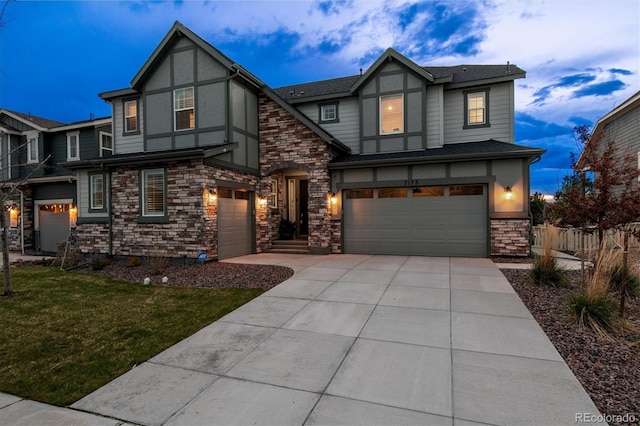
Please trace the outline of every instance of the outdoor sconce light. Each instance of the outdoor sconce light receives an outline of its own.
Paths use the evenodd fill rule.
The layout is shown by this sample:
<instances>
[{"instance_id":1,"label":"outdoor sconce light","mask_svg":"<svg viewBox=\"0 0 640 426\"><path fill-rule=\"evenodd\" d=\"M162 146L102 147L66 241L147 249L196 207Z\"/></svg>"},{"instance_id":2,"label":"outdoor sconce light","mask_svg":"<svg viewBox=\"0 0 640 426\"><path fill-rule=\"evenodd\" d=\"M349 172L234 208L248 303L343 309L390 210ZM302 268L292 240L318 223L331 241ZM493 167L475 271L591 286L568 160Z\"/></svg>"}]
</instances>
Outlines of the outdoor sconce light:
<instances>
[{"instance_id":1,"label":"outdoor sconce light","mask_svg":"<svg viewBox=\"0 0 640 426\"><path fill-rule=\"evenodd\" d=\"M215 190L216 189L210 189L208 190L209 194L208 199L209 197L209 202L213 203L214 202L217 200L217 194Z\"/></svg>"},{"instance_id":2,"label":"outdoor sconce light","mask_svg":"<svg viewBox=\"0 0 640 426\"><path fill-rule=\"evenodd\" d=\"M505 199L509 200L512 199L513 195L512 190L510 186L508 186L504 189L505 193Z\"/></svg>"},{"instance_id":3,"label":"outdoor sconce light","mask_svg":"<svg viewBox=\"0 0 640 426\"><path fill-rule=\"evenodd\" d=\"M11 206L9 210L10 214L10 227L14 228L18 226L18 215L19 211L17 207L15 206Z\"/></svg>"},{"instance_id":4,"label":"outdoor sconce light","mask_svg":"<svg viewBox=\"0 0 640 426\"><path fill-rule=\"evenodd\" d=\"M72 205L69 210L69 215L70 227L74 228L75 226L76 228L77 220L77 207L74 205Z\"/></svg>"},{"instance_id":5,"label":"outdoor sconce light","mask_svg":"<svg viewBox=\"0 0 640 426\"><path fill-rule=\"evenodd\" d=\"M262 196L259 196L258 199L258 205L262 207L265 207L267 204L267 198Z\"/></svg>"},{"instance_id":6,"label":"outdoor sconce light","mask_svg":"<svg viewBox=\"0 0 640 426\"><path fill-rule=\"evenodd\" d=\"M337 202L337 198L336 194L332 192L330 196L330 200L331 204L336 204Z\"/></svg>"}]
</instances>

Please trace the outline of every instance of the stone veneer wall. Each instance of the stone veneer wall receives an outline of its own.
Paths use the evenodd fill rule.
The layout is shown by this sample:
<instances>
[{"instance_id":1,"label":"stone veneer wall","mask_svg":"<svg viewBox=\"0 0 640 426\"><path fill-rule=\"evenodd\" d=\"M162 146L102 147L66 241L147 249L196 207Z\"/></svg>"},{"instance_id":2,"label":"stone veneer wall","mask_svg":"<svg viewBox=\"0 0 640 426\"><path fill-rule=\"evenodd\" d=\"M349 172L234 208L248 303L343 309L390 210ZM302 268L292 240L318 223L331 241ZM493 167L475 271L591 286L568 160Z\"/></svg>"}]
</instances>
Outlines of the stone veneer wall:
<instances>
[{"instance_id":1,"label":"stone veneer wall","mask_svg":"<svg viewBox=\"0 0 640 426\"><path fill-rule=\"evenodd\" d=\"M32 191L30 187L20 187L24 195L22 206L23 211L19 211L18 222L16 227L10 227L10 218L7 213L7 226L9 226L8 238L10 251L22 251L21 231L24 230L24 248L26 253L33 253L34 217ZM6 200L14 204L19 210L21 206L20 192L16 191ZM19 221L23 221L23 227Z\"/></svg>"},{"instance_id":2,"label":"stone veneer wall","mask_svg":"<svg viewBox=\"0 0 640 426\"><path fill-rule=\"evenodd\" d=\"M337 155L331 147L313 131L264 94L259 95L260 171L261 180L257 194L268 198L270 185L269 179L273 173L285 169L296 169L304 171L308 174L308 195L309 247L313 253L330 253L332 245L332 229L328 207L328 193L330 189L330 178L327 164ZM270 208L266 210L266 224L257 226L259 234L257 238L264 250L269 247L270 241L278 236L277 224Z\"/></svg>"},{"instance_id":3,"label":"stone veneer wall","mask_svg":"<svg viewBox=\"0 0 640 426\"><path fill-rule=\"evenodd\" d=\"M140 168L132 166L116 168L111 174L113 219L112 254L118 256L152 256L195 259L200 251L207 251L209 258L217 257L217 202L208 202L208 189L224 185L224 180L255 186L258 180L257 176L241 172L206 165L200 160L166 163L167 201L168 223L138 223L140 216L139 182ZM108 224L99 224L85 223L77 226L78 244L81 252L87 254L108 252ZM148 167L162 167L161 164Z\"/></svg>"},{"instance_id":4,"label":"stone veneer wall","mask_svg":"<svg viewBox=\"0 0 640 426\"><path fill-rule=\"evenodd\" d=\"M530 223L529 219L491 219L491 255L505 256L528 256L530 253Z\"/></svg>"}]
</instances>

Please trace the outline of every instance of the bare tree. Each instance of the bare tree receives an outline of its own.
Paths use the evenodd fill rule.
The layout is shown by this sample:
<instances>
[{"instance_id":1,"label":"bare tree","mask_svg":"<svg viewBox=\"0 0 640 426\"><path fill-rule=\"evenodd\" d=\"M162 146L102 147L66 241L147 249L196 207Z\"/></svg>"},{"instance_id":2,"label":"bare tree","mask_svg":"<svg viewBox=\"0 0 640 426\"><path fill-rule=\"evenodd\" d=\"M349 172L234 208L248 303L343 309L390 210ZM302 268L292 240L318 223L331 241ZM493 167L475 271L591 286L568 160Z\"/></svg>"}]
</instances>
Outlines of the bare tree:
<instances>
[{"instance_id":1,"label":"bare tree","mask_svg":"<svg viewBox=\"0 0 640 426\"><path fill-rule=\"evenodd\" d=\"M6 15L6 11L8 6L10 2L16 1L18 0L4 0L1 8L0 9L0 28L1 28L5 26L7 22Z\"/></svg>"},{"instance_id":2,"label":"bare tree","mask_svg":"<svg viewBox=\"0 0 640 426\"><path fill-rule=\"evenodd\" d=\"M11 168L15 168L19 171L21 167L28 167L29 171L26 175L12 181L5 181L0 183L0 204L1 208L0 215L0 228L2 232L2 256L4 288L2 296L11 296L13 291L11 285L9 251L9 229L10 223L8 224L6 219L5 210L7 203L12 201L12 197L21 190L20 188L26 186L30 178L39 170L45 167L51 156L50 154L44 159L37 163L23 164L25 163L12 164ZM27 142L9 150L7 154L0 157L0 164L8 164L8 160L14 153L26 150ZM24 221L24 216L19 219ZM20 211L20 215L25 214Z\"/></svg>"}]
</instances>

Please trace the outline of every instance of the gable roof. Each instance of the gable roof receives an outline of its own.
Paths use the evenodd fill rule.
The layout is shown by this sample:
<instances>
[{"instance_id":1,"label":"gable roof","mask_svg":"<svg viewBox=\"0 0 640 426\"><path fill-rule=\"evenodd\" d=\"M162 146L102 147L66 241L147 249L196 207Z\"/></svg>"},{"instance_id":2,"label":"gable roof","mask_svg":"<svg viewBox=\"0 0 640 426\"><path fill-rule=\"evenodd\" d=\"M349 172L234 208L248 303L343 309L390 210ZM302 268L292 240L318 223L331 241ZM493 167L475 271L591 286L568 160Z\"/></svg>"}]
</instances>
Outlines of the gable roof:
<instances>
[{"instance_id":1,"label":"gable roof","mask_svg":"<svg viewBox=\"0 0 640 426\"><path fill-rule=\"evenodd\" d=\"M360 86L366 82L385 62L391 62L395 60L424 78L428 81L433 82L435 77L423 68L419 67L416 63L410 60L392 48L388 48L367 70L359 79L354 82L350 89L352 93L356 92Z\"/></svg>"},{"instance_id":2,"label":"gable roof","mask_svg":"<svg viewBox=\"0 0 640 426\"><path fill-rule=\"evenodd\" d=\"M433 77L433 84L444 84L446 89L451 89L512 80L525 77L526 72L517 66L510 64L502 65L467 65L445 66L429 66L419 67ZM293 104L297 103L344 97L353 95L352 89L365 74L324 80L285 86L274 89L275 93L288 102Z\"/></svg>"},{"instance_id":3,"label":"gable roof","mask_svg":"<svg viewBox=\"0 0 640 426\"><path fill-rule=\"evenodd\" d=\"M0 114L4 114L20 121L38 130L46 130L52 127L62 126L64 123L49 119L36 116L29 113L28 114L10 110L2 108L4 109L0 109Z\"/></svg>"}]
</instances>

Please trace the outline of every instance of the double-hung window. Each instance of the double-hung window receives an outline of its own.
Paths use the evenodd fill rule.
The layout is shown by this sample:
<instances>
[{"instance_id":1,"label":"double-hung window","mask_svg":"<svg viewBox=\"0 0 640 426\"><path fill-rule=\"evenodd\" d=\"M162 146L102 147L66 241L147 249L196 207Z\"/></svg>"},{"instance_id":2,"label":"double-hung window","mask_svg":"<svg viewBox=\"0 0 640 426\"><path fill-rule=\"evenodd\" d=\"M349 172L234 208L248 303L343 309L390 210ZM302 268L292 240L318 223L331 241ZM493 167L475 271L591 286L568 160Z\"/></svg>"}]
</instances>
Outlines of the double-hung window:
<instances>
[{"instance_id":1,"label":"double-hung window","mask_svg":"<svg viewBox=\"0 0 640 426\"><path fill-rule=\"evenodd\" d=\"M479 127L486 127L490 126L489 119L489 90L487 89L477 91L464 91L464 107L465 111L464 126L466 128Z\"/></svg>"},{"instance_id":2,"label":"double-hung window","mask_svg":"<svg viewBox=\"0 0 640 426\"><path fill-rule=\"evenodd\" d=\"M166 198L165 175L165 169L149 169L141 171L141 193L142 215L144 217L160 217L166 215Z\"/></svg>"},{"instance_id":3,"label":"double-hung window","mask_svg":"<svg viewBox=\"0 0 640 426\"><path fill-rule=\"evenodd\" d=\"M100 157L104 157L113 155L113 144L112 135L108 133L104 132L100 132Z\"/></svg>"},{"instance_id":4,"label":"double-hung window","mask_svg":"<svg viewBox=\"0 0 640 426\"><path fill-rule=\"evenodd\" d=\"M67 133L67 160L69 161L76 160L80 160L79 149L79 139L80 133L76 131L77 132L71 132Z\"/></svg>"},{"instance_id":5,"label":"double-hung window","mask_svg":"<svg viewBox=\"0 0 640 426\"><path fill-rule=\"evenodd\" d=\"M90 181L90 210L103 210L105 207L105 179L103 174L93 174L89 175Z\"/></svg>"},{"instance_id":6,"label":"double-hung window","mask_svg":"<svg viewBox=\"0 0 640 426\"><path fill-rule=\"evenodd\" d=\"M396 95L380 96L380 135L403 133L404 131L404 94L398 94Z\"/></svg>"},{"instance_id":7,"label":"double-hung window","mask_svg":"<svg viewBox=\"0 0 640 426\"><path fill-rule=\"evenodd\" d=\"M128 100L124 102L124 133L136 133L139 131L138 126L138 101L134 99L135 100Z\"/></svg>"},{"instance_id":8,"label":"double-hung window","mask_svg":"<svg viewBox=\"0 0 640 426\"><path fill-rule=\"evenodd\" d=\"M38 137L32 137L27 139L27 162L30 163L37 163L39 159L38 152Z\"/></svg>"},{"instance_id":9,"label":"double-hung window","mask_svg":"<svg viewBox=\"0 0 640 426\"><path fill-rule=\"evenodd\" d=\"M174 90L174 123L176 131L194 129L195 127L194 87L188 87Z\"/></svg>"}]
</instances>

